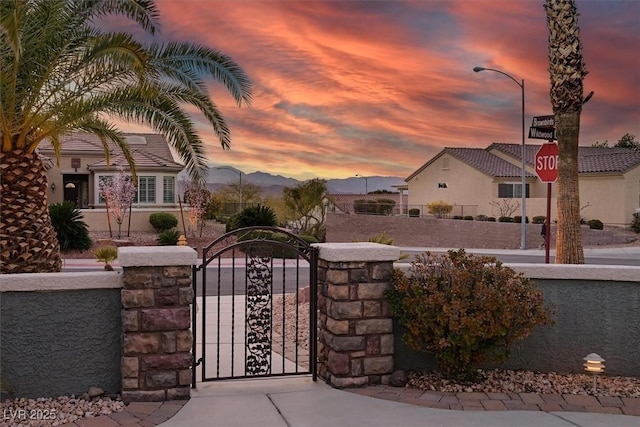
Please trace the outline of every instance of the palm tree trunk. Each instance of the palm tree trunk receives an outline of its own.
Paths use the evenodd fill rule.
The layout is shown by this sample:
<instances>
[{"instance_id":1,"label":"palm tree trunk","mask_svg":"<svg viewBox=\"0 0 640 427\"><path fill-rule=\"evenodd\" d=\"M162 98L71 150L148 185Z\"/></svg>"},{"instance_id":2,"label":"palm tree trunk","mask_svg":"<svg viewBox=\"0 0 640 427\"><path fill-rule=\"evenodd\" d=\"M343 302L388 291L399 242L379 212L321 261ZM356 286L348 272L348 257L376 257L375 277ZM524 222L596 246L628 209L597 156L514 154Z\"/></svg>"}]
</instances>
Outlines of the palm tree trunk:
<instances>
[{"instance_id":1,"label":"palm tree trunk","mask_svg":"<svg viewBox=\"0 0 640 427\"><path fill-rule=\"evenodd\" d=\"M557 202L557 210L558 220L556 238L556 249L555 262L559 264L584 264L584 258L580 220L579 184L578 179L578 144L580 121L580 110L567 113L555 113L556 129L559 148Z\"/></svg>"},{"instance_id":2,"label":"palm tree trunk","mask_svg":"<svg viewBox=\"0 0 640 427\"><path fill-rule=\"evenodd\" d=\"M582 54L582 47L579 35L578 15L574 0L545 0L545 6L549 35L549 52L550 96L554 114L559 150L558 173L558 196L557 200L558 222L556 238L556 251L555 262L559 264L584 264L584 257L580 224L580 210L578 180L578 149L581 111L583 102L583 80L587 73Z\"/></svg>"},{"instance_id":3,"label":"palm tree trunk","mask_svg":"<svg viewBox=\"0 0 640 427\"><path fill-rule=\"evenodd\" d=\"M43 163L35 153L26 154L20 150L0 153L1 184L0 189L0 273L17 273L56 272L61 270L61 259L57 235L52 225L48 211L47 180Z\"/></svg>"}]
</instances>

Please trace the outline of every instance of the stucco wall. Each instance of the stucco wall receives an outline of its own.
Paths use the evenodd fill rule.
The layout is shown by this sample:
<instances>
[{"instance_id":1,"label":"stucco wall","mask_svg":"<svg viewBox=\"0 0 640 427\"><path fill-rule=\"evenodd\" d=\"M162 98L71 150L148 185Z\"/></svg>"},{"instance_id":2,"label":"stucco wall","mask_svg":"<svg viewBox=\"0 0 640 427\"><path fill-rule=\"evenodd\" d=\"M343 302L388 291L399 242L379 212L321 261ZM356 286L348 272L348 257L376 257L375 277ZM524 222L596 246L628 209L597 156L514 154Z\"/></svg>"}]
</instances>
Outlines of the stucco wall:
<instances>
[{"instance_id":1,"label":"stucco wall","mask_svg":"<svg viewBox=\"0 0 640 427\"><path fill-rule=\"evenodd\" d=\"M343 242L366 241L371 237L384 232L393 239L393 244L398 246L472 248L515 249L520 248L521 224L447 219L417 218L397 216L358 215L354 214L328 213L327 218L327 242ZM603 230L592 230L587 226L582 226L583 241L584 245L600 245L617 243L621 244L629 242L629 236L612 227L607 227ZM540 235L541 225L527 223L527 248L536 248L543 241ZM555 244L555 225L552 225L552 245Z\"/></svg>"},{"instance_id":2,"label":"stucco wall","mask_svg":"<svg viewBox=\"0 0 640 427\"><path fill-rule=\"evenodd\" d=\"M85 393L90 386L100 387L108 393L119 393L121 386L120 361L121 354L120 287L120 274L107 272L65 273L3 275L0 279L0 370L3 382L16 396L33 398Z\"/></svg>"},{"instance_id":3,"label":"stucco wall","mask_svg":"<svg viewBox=\"0 0 640 427\"><path fill-rule=\"evenodd\" d=\"M607 271L606 276L614 280L605 280L603 276L596 280L578 280L551 278L533 278L534 283L544 292L545 303L556 306L555 325L536 328L524 341L513 348L511 358L500 368L535 370L543 372L583 372L583 357L594 352L605 358L606 375L640 376L640 359L636 356L640 345L640 331L633 326L640 308L640 267L564 266L547 266L548 271L560 267L588 271L583 276L596 276L592 267ZM395 334L396 354L395 369L435 369L433 356L409 349L402 341L400 332ZM544 275L526 271L532 267L512 265L517 270L523 270L528 277ZM561 277L580 276L566 271ZM627 281L634 277L636 281Z\"/></svg>"}]
</instances>

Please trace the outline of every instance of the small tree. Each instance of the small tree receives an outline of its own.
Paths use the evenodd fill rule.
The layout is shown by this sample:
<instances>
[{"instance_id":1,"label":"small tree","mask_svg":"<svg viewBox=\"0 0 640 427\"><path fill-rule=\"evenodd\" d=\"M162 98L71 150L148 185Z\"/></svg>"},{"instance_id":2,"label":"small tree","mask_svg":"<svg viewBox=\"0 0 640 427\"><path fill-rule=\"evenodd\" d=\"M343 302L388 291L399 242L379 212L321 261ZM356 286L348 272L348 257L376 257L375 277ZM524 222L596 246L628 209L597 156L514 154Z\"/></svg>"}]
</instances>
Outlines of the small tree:
<instances>
[{"instance_id":1,"label":"small tree","mask_svg":"<svg viewBox=\"0 0 640 427\"><path fill-rule=\"evenodd\" d=\"M138 188L130 175L125 174L124 170L120 166L119 173L99 182L99 189L102 197L105 201L109 215L113 217L118 225L118 231L117 238L121 239L121 226L131 206Z\"/></svg>"},{"instance_id":2,"label":"small tree","mask_svg":"<svg viewBox=\"0 0 640 427\"><path fill-rule=\"evenodd\" d=\"M188 214L189 225L194 237L199 224L200 224L200 236L202 232L209 201L211 198L211 194L205 187L203 183L193 180L189 180L184 182L184 186L185 190L184 195L184 200L190 207Z\"/></svg>"},{"instance_id":3,"label":"small tree","mask_svg":"<svg viewBox=\"0 0 640 427\"><path fill-rule=\"evenodd\" d=\"M520 205L519 201L509 198L505 198L498 201L494 201L490 202L490 205L496 208L499 213L499 217L511 217L514 212L516 212Z\"/></svg>"},{"instance_id":4,"label":"small tree","mask_svg":"<svg viewBox=\"0 0 640 427\"><path fill-rule=\"evenodd\" d=\"M427 204L428 213L433 215L437 218L442 218L452 212L454 206L450 204L443 201L430 202L432 203Z\"/></svg>"},{"instance_id":5,"label":"small tree","mask_svg":"<svg viewBox=\"0 0 640 427\"><path fill-rule=\"evenodd\" d=\"M287 212L288 225L293 228L296 233L301 234L305 234L313 236L320 241L324 241L326 230L327 196L326 181L319 179L313 179L292 188L286 187L283 192L283 197Z\"/></svg>"}]
</instances>

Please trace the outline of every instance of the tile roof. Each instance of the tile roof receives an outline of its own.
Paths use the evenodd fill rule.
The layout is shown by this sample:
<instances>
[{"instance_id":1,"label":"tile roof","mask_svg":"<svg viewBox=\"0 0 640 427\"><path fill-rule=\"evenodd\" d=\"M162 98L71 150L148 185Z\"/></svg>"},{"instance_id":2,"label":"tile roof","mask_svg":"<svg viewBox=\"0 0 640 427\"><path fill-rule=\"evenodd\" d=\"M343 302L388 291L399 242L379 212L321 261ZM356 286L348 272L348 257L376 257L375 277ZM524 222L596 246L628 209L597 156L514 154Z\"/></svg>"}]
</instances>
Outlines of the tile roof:
<instances>
[{"instance_id":1,"label":"tile roof","mask_svg":"<svg viewBox=\"0 0 640 427\"><path fill-rule=\"evenodd\" d=\"M507 161L489 152L489 149L463 148L444 148L446 152L473 167L493 177L522 177L522 167ZM536 177L527 171L526 177Z\"/></svg>"},{"instance_id":2,"label":"tile roof","mask_svg":"<svg viewBox=\"0 0 640 427\"><path fill-rule=\"evenodd\" d=\"M444 154L449 154L476 169L494 177L521 177L522 144L515 144L493 143L486 148L445 148L439 153L404 180L407 182ZM640 166L640 152L625 148L593 147L580 146L578 151L579 173L624 173L631 169ZM536 154L542 144L525 144L525 163L533 168ZM491 152L499 151L513 158L514 162L509 162ZM535 175L527 172L527 177L535 177Z\"/></svg>"},{"instance_id":3,"label":"tile roof","mask_svg":"<svg viewBox=\"0 0 640 427\"><path fill-rule=\"evenodd\" d=\"M148 134L128 133L124 136L133 136L137 140L144 138L146 144L134 143L129 144L132 156L138 169L153 168L168 168L180 170L185 167L180 163L175 161L172 154L167 141L162 135L156 134ZM63 137L61 154L72 152L81 152L98 154L104 152L104 147L99 137L95 135L87 133L73 133ZM113 144L109 142L109 148L111 153L110 164L127 166L127 162L119 148ZM89 170L107 168L106 158L89 165ZM46 141L40 145L39 150L46 154L54 154L50 142Z\"/></svg>"}]
</instances>

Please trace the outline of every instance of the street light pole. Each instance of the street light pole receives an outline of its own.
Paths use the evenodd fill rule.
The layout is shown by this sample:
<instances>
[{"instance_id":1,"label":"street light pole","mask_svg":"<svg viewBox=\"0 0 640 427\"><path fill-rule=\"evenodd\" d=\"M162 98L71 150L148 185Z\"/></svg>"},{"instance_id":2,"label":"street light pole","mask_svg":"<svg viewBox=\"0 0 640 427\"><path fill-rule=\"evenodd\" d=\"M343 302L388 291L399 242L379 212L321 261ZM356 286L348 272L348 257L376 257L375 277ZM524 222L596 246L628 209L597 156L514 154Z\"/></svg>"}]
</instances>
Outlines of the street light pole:
<instances>
[{"instance_id":1,"label":"street light pole","mask_svg":"<svg viewBox=\"0 0 640 427\"><path fill-rule=\"evenodd\" d=\"M242 171L239 170L231 167L223 166L222 167L218 167L215 169L223 169L232 171L238 174L239 176L239 184L240 188L239 193L239 198L240 210L244 209L243 208L243 194L242 175Z\"/></svg>"},{"instance_id":2,"label":"street light pole","mask_svg":"<svg viewBox=\"0 0 640 427\"><path fill-rule=\"evenodd\" d=\"M364 178L365 182L365 195L368 194L368 177L358 174L357 174L354 176Z\"/></svg>"},{"instance_id":3,"label":"street light pole","mask_svg":"<svg viewBox=\"0 0 640 427\"><path fill-rule=\"evenodd\" d=\"M522 124L521 134L522 140L521 155L522 159L521 180L522 211L521 226L521 243L520 250L526 250L526 162L525 158L526 154L525 137L525 82L523 78L520 83L510 75L499 70L488 68L478 67L474 67L473 72L488 71L493 71L501 74L509 78L517 84L521 88L522 98L521 114Z\"/></svg>"}]
</instances>

